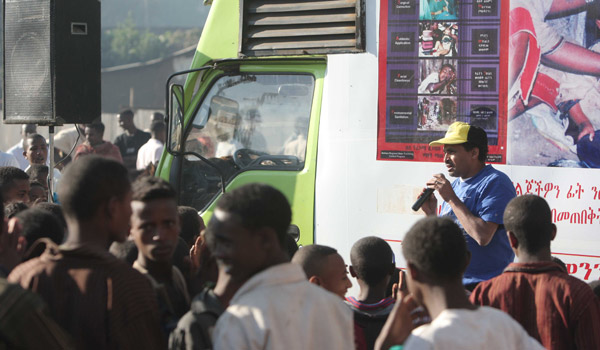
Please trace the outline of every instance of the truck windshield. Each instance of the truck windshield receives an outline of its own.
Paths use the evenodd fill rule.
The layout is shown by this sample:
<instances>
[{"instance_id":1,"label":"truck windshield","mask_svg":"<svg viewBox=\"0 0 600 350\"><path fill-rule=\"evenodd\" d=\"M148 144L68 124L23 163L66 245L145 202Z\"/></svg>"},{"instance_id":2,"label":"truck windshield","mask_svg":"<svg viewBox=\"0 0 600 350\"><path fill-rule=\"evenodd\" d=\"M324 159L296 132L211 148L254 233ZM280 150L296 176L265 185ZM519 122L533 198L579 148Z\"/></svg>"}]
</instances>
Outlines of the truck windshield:
<instances>
[{"instance_id":1,"label":"truck windshield","mask_svg":"<svg viewBox=\"0 0 600 350\"><path fill-rule=\"evenodd\" d=\"M304 167L308 131L315 79L312 75L288 74L240 74L232 76L223 76L216 80L200 106L191 125L188 129L185 140L185 151L199 154L219 168L228 182L239 172L249 170L267 170L298 171ZM184 157L180 187L180 203L201 210L205 208L221 190L220 174L198 157L190 155Z\"/></svg>"}]
</instances>

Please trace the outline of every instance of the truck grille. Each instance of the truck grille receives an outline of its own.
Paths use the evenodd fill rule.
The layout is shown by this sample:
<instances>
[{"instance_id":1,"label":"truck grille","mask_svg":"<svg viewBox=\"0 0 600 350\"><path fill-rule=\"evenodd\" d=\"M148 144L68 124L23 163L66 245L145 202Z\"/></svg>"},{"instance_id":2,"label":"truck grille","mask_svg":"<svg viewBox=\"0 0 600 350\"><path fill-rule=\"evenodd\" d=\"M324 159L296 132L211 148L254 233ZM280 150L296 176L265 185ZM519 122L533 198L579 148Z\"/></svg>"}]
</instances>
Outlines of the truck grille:
<instances>
[{"instance_id":1,"label":"truck grille","mask_svg":"<svg viewBox=\"0 0 600 350\"><path fill-rule=\"evenodd\" d=\"M329 0L315 1L271 0L242 0L242 35L240 49L240 56L288 55L342 53L347 52L364 52L364 7L363 0Z\"/></svg>"}]
</instances>

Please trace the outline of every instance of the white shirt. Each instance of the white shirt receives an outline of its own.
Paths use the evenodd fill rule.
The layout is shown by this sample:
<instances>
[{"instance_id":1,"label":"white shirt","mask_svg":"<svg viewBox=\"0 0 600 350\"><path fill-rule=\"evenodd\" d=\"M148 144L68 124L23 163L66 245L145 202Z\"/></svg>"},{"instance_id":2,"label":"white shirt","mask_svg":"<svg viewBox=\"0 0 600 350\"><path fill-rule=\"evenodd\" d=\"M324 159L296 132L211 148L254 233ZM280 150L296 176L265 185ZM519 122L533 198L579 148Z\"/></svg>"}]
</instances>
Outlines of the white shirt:
<instances>
[{"instance_id":1,"label":"white shirt","mask_svg":"<svg viewBox=\"0 0 600 350\"><path fill-rule=\"evenodd\" d=\"M238 290L231 301L230 305L218 320L214 333L214 350L220 350L264 350L345 350L354 349L353 318L352 312L339 297L307 281L302 268L297 264L283 263L269 268L253 276Z\"/></svg>"},{"instance_id":2,"label":"white shirt","mask_svg":"<svg viewBox=\"0 0 600 350\"><path fill-rule=\"evenodd\" d=\"M521 325L504 312L487 306L480 306L477 310L451 309L444 310L438 317L429 324L414 329L404 345L404 350L419 349L453 350L458 349L468 350L473 349L496 349L511 350L544 349L542 345L533 338L523 329Z\"/></svg>"},{"instance_id":3,"label":"white shirt","mask_svg":"<svg viewBox=\"0 0 600 350\"><path fill-rule=\"evenodd\" d=\"M427 94L432 93L426 88L432 83L436 84L440 82L439 79L439 72L433 72L424 79L421 83L418 88L418 93L423 94Z\"/></svg>"},{"instance_id":4,"label":"white shirt","mask_svg":"<svg viewBox=\"0 0 600 350\"><path fill-rule=\"evenodd\" d=\"M54 137L54 147L59 149L66 154L72 149L74 149L81 144L86 140L85 135L80 135L75 126L70 128L64 129L58 132ZM72 146L76 143L75 147Z\"/></svg>"},{"instance_id":5,"label":"white shirt","mask_svg":"<svg viewBox=\"0 0 600 350\"><path fill-rule=\"evenodd\" d=\"M157 164L162 154L164 148L164 144L160 141L151 137L138 151L136 165L136 170L144 170L149 163Z\"/></svg>"},{"instance_id":6,"label":"white shirt","mask_svg":"<svg viewBox=\"0 0 600 350\"><path fill-rule=\"evenodd\" d=\"M542 54L548 53L553 51L562 38L560 34L545 21L545 18L549 13L553 3L553 0L511 0L510 5L511 11L519 7L525 9L530 14L533 24L535 30L535 34L538 44L542 50Z\"/></svg>"},{"instance_id":7,"label":"white shirt","mask_svg":"<svg viewBox=\"0 0 600 350\"><path fill-rule=\"evenodd\" d=\"M9 153L5 153L0 151L0 167L4 167L9 166L20 168L20 166L18 162L15 157L11 154Z\"/></svg>"},{"instance_id":8,"label":"white shirt","mask_svg":"<svg viewBox=\"0 0 600 350\"><path fill-rule=\"evenodd\" d=\"M299 134L297 137L288 143L286 143L284 148L283 155L291 155L297 157L300 161L304 161L305 157L307 141L306 137L302 134Z\"/></svg>"},{"instance_id":9,"label":"white shirt","mask_svg":"<svg viewBox=\"0 0 600 350\"><path fill-rule=\"evenodd\" d=\"M243 148L243 145L235 139L230 139L232 140L218 142L215 152L215 157L219 158L224 157L231 156L239 149Z\"/></svg>"},{"instance_id":10,"label":"white shirt","mask_svg":"<svg viewBox=\"0 0 600 350\"><path fill-rule=\"evenodd\" d=\"M23 152L24 151L23 144L23 140L21 140L7 151L7 153L12 154L17 161L21 170L26 170L29 166L29 161L24 157Z\"/></svg>"}]
</instances>

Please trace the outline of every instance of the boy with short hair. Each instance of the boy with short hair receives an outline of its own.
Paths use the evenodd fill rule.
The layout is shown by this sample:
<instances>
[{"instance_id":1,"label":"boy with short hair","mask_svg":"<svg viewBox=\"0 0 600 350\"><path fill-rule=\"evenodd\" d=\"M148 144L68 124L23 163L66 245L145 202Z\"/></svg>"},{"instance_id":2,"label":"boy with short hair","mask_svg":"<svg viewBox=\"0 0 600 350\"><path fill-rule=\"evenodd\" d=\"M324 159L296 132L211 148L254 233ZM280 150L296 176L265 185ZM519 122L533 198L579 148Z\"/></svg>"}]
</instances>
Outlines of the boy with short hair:
<instances>
[{"instance_id":1,"label":"boy with short hair","mask_svg":"<svg viewBox=\"0 0 600 350\"><path fill-rule=\"evenodd\" d=\"M14 167L0 167L0 189L5 205L14 202L29 202L29 192L30 188L29 181L29 176L21 169Z\"/></svg>"},{"instance_id":2,"label":"boy with short hair","mask_svg":"<svg viewBox=\"0 0 600 350\"><path fill-rule=\"evenodd\" d=\"M339 296L343 299L347 291L352 285L351 281L349 280L345 262L335 249L327 246L314 244L303 247L296 252L291 261L293 263L299 264L303 269L309 282L318 285L331 292Z\"/></svg>"},{"instance_id":3,"label":"boy with short hair","mask_svg":"<svg viewBox=\"0 0 600 350\"><path fill-rule=\"evenodd\" d=\"M36 181L42 184L47 192L48 186L48 179L49 167L44 164L33 164L27 168L26 173L29 175L30 181Z\"/></svg>"},{"instance_id":4,"label":"boy with short hair","mask_svg":"<svg viewBox=\"0 0 600 350\"><path fill-rule=\"evenodd\" d=\"M76 148L73 161L76 161L82 157L93 154L104 157L113 159L122 163L123 161L119 148L110 142L103 139L105 128L104 124L100 122L96 122L91 124L86 125L84 131L85 137L85 141Z\"/></svg>"},{"instance_id":5,"label":"boy with short hair","mask_svg":"<svg viewBox=\"0 0 600 350\"><path fill-rule=\"evenodd\" d=\"M24 138L23 147L24 147L23 156L29 161L30 165L24 170L27 172L31 166L36 164L41 165L47 165L48 159L48 145L45 138L39 134L31 134ZM53 173L53 191L56 192L58 191L58 185L61 178L61 174L60 171L54 168L52 169Z\"/></svg>"},{"instance_id":6,"label":"boy with short hair","mask_svg":"<svg viewBox=\"0 0 600 350\"><path fill-rule=\"evenodd\" d=\"M510 264L502 274L477 286L469 298L474 304L491 306L504 311L520 323L530 335L538 340L549 350L568 349L600 349L600 334L597 330L600 326L600 304L586 283L568 274L565 268L554 262L551 253L551 242L556 235L557 230L552 221L552 212L547 202L541 197L533 195L523 195L512 200L507 206L503 219L511 246L518 258L518 262Z\"/></svg>"},{"instance_id":7,"label":"boy with short hair","mask_svg":"<svg viewBox=\"0 0 600 350\"><path fill-rule=\"evenodd\" d=\"M153 177L142 177L133 183L131 227L130 233L138 249L138 259L133 263L133 267L147 277L155 291L161 313L161 323L166 339L171 331L176 327L178 321L189 309L190 301L185 280L179 269L173 265L173 254L178 243L180 226L175 192L171 185L161 178Z\"/></svg>"},{"instance_id":8,"label":"boy with short hair","mask_svg":"<svg viewBox=\"0 0 600 350\"><path fill-rule=\"evenodd\" d=\"M268 349L309 350L315 349L344 350L353 348L352 314L339 298L308 282L300 266L288 262L289 257L284 247L284 239L291 221L291 208L285 196L275 188L262 184L249 184L227 192L218 202L207 229L207 239L212 252L220 265L224 266L233 278L240 280L247 279L243 286L237 291L224 314L218 320L214 334L214 349Z\"/></svg>"},{"instance_id":9,"label":"boy with short hair","mask_svg":"<svg viewBox=\"0 0 600 350\"><path fill-rule=\"evenodd\" d=\"M396 271L393 253L388 243L379 237L370 236L358 240L351 249L350 258L352 264L349 268L351 275L357 279L360 289L359 298L351 297L345 299L354 312L355 323L363 330L368 349L373 349L375 341L394 306L394 299L386 295L387 287L392 275Z\"/></svg>"},{"instance_id":10,"label":"boy with short hair","mask_svg":"<svg viewBox=\"0 0 600 350\"><path fill-rule=\"evenodd\" d=\"M58 190L68 227L68 235L65 243L54 249L47 249L41 257L30 260L16 267L7 279L39 294L47 304L54 319L72 335L77 349L160 349L162 342L156 301L149 282L138 272L109 253L108 248L113 241L124 241L129 233L129 222L131 214L131 187L126 169L116 161L94 156L90 156L68 166L64 177L66 185Z\"/></svg>"}]
</instances>

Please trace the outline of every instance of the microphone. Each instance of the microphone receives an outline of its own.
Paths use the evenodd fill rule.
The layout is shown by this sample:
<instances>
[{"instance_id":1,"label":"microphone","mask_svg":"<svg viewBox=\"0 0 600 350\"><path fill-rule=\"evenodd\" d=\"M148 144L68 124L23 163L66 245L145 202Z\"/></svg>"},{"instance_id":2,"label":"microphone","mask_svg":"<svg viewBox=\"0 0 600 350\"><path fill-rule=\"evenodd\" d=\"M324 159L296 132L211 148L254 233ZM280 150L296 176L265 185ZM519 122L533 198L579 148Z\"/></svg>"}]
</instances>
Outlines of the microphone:
<instances>
[{"instance_id":1,"label":"microphone","mask_svg":"<svg viewBox=\"0 0 600 350\"><path fill-rule=\"evenodd\" d=\"M418 211L427 199L431 196L434 191L435 190L431 188L427 188L423 193L416 201L411 208L412 208L413 211Z\"/></svg>"}]
</instances>

